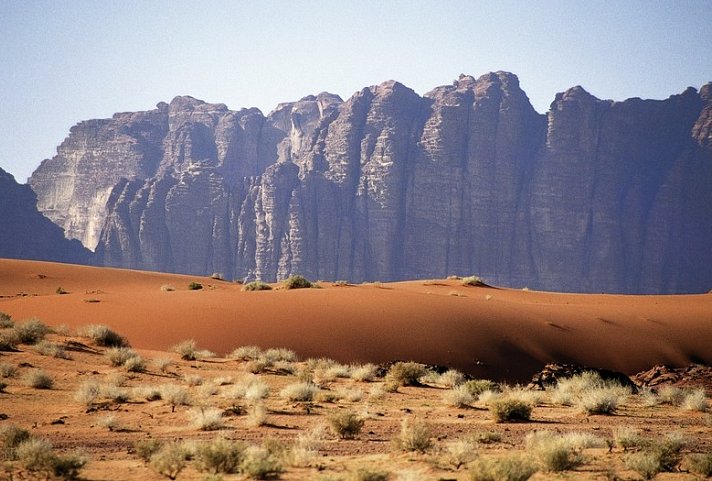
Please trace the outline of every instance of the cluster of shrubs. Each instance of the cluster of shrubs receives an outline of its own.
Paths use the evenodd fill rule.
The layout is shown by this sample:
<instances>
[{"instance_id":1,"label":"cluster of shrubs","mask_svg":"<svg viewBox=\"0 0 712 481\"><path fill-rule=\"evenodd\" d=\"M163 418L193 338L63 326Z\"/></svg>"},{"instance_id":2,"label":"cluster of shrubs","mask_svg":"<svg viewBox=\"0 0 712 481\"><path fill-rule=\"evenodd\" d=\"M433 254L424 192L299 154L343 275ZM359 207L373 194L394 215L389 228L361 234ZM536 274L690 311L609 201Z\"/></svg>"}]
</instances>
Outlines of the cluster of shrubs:
<instances>
[{"instance_id":1,"label":"cluster of shrubs","mask_svg":"<svg viewBox=\"0 0 712 481\"><path fill-rule=\"evenodd\" d=\"M47 440L31 435L29 431L13 425L9 425L0 428L0 440L2 444L0 452L0 457L3 461L16 462L20 467L28 472L31 478L48 478L53 477L70 480L77 479L81 470L87 462L86 456L78 453L66 455L58 455Z\"/></svg>"}]
</instances>

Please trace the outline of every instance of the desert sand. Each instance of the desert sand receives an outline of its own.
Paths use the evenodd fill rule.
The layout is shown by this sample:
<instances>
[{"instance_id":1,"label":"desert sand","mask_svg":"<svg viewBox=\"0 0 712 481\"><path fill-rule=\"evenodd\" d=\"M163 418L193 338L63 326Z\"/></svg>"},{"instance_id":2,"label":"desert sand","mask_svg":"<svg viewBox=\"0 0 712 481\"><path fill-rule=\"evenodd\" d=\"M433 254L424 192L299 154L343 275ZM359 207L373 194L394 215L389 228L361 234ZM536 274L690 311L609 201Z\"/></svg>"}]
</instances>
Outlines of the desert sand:
<instances>
[{"instance_id":1,"label":"desert sand","mask_svg":"<svg viewBox=\"0 0 712 481\"><path fill-rule=\"evenodd\" d=\"M288 347L304 358L325 356L343 362L381 362L407 360L452 367L481 378L523 382L549 361L568 362L633 374L659 363L682 367L692 362L712 364L712 295L641 296L565 294L496 288L462 286L459 280L434 280L335 286L330 282L320 282L321 289L309 289L242 292L240 284L200 277L30 261L0 260L0 310L20 319L36 317L51 326L62 325L73 327L89 324L106 324L127 337L135 348L163 350L184 339L195 339L199 346L222 355L241 345L253 344L264 347ZM189 282L200 282L203 290L188 290ZM56 293L59 286L69 293L62 295ZM175 291L163 291L162 286L172 286Z\"/></svg>"}]
</instances>

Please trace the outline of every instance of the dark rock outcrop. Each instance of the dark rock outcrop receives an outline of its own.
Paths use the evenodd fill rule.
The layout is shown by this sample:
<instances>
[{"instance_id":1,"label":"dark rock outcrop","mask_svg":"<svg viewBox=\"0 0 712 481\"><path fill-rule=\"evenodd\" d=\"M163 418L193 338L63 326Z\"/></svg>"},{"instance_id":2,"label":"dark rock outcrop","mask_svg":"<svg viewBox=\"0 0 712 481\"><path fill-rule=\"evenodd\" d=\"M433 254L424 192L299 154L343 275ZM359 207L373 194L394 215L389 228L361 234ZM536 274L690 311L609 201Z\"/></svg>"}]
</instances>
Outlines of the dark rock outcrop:
<instances>
[{"instance_id":1,"label":"dark rock outcrop","mask_svg":"<svg viewBox=\"0 0 712 481\"><path fill-rule=\"evenodd\" d=\"M280 105L267 118L255 109L235 111L182 96L152 111L117 115L110 120L85 122L74 128L54 159L45 161L29 181L38 194L40 209L97 253L106 265L202 274L221 272L232 278L280 279L294 273L322 279L391 280L477 273L492 284L567 291L644 293L707 292L712 284L712 154L712 84L659 101L630 99L623 102L601 101L578 86L557 95L547 115L537 114L513 74L498 72L475 78L463 75L451 85L439 87L422 97L396 81L361 90L345 102L327 93Z\"/></svg>"},{"instance_id":2,"label":"dark rock outcrop","mask_svg":"<svg viewBox=\"0 0 712 481\"><path fill-rule=\"evenodd\" d=\"M83 247L80 242L67 240L64 236L62 229L40 213L36 207L37 199L30 186L18 184L12 175L0 169L0 217L2 224L0 231L0 258L7 258L26 259L89 264L92 260L92 253Z\"/></svg>"}]
</instances>

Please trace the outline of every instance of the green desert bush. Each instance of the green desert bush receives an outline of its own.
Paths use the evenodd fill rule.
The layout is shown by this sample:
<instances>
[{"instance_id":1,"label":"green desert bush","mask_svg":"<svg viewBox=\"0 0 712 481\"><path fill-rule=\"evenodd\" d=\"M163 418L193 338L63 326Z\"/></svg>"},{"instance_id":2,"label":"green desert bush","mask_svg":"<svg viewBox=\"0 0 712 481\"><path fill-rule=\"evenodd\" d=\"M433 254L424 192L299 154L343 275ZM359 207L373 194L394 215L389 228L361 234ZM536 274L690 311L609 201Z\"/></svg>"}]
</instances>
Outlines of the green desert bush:
<instances>
[{"instance_id":1,"label":"green desert bush","mask_svg":"<svg viewBox=\"0 0 712 481\"><path fill-rule=\"evenodd\" d=\"M331 428L335 435L342 439L353 439L359 434L364 425L365 420L354 412L352 411L335 411L328 415L328 421Z\"/></svg>"},{"instance_id":2,"label":"green desert bush","mask_svg":"<svg viewBox=\"0 0 712 481\"><path fill-rule=\"evenodd\" d=\"M509 454L493 458L485 457L478 457L470 466L470 477L471 481L527 481L537 470L535 464L527 457L517 454Z\"/></svg>"},{"instance_id":3,"label":"green desert bush","mask_svg":"<svg viewBox=\"0 0 712 481\"><path fill-rule=\"evenodd\" d=\"M301 275L293 275L283 281L282 283L285 289L291 289L310 288L314 285Z\"/></svg>"},{"instance_id":4,"label":"green desert bush","mask_svg":"<svg viewBox=\"0 0 712 481\"><path fill-rule=\"evenodd\" d=\"M78 333L80 336L87 337L99 346L106 347L114 347L118 348L123 347L128 347L129 343L125 338L114 331L107 326L101 325L90 324L79 329Z\"/></svg>"},{"instance_id":5,"label":"green desert bush","mask_svg":"<svg viewBox=\"0 0 712 481\"><path fill-rule=\"evenodd\" d=\"M37 389L52 389L54 382L51 376L41 369L35 369L28 373L25 379L25 384L30 387Z\"/></svg>"},{"instance_id":6,"label":"green desert bush","mask_svg":"<svg viewBox=\"0 0 712 481\"><path fill-rule=\"evenodd\" d=\"M493 416L495 421L499 423L517 421L530 421L532 410L531 404L519 399L506 396L494 399L489 404L489 409Z\"/></svg>"},{"instance_id":7,"label":"green desert bush","mask_svg":"<svg viewBox=\"0 0 712 481\"><path fill-rule=\"evenodd\" d=\"M432 446L431 435L431 428L424 422L416 419L406 418L402 421L400 431L393 441L395 448L402 451L411 452L415 451L424 452L428 450Z\"/></svg>"},{"instance_id":8,"label":"green desert bush","mask_svg":"<svg viewBox=\"0 0 712 481\"><path fill-rule=\"evenodd\" d=\"M158 473L174 481L182 470L187 466L186 457L186 450L182 445L176 442L167 442L160 449L151 456L149 464L152 469Z\"/></svg>"},{"instance_id":9,"label":"green desert bush","mask_svg":"<svg viewBox=\"0 0 712 481\"><path fill-rule=\"evenodd\" d=\"M270 285L258 280L247 283L243 286L241 290L244 291L263 291L272 290L272 287Z\"/></svg>"},{"instance_id":10,"label":"green desert bush","mask_svg":"<svg viewBox=\"0 0 712 481\"><path fill-rule=\"evenodd\" d=\"M218 437L208 442L202 443L197 445L195 453L195 464L198 471L216 474L221 473L229 474L238 472L241 464L244 458L244 453L246 448L243 443L233 441Z\"/></svg>"},{"instance_id":11,"label":"green desert bush","mask_svg":"<svg viewBox=\"0 0 712 481\"><path fill-rule=\"evenodd\" d=\"M43 339L50 332L50 328L36 318L34 318L19 324L16 324L12 330L14 336L19 344L35 344Z\"/></svg>"},{"instance_id":12,"label":"green desert bush","mask_svg":"<svg viewBox=\"0 0 712 481\"><path fill-rule=\"evenodd\" d=\"M0 459L10 461L17 460L17 455L16 451L19 445L31 438L30 432L13 424L0 427Z\"/></svg>"}]
</instances>

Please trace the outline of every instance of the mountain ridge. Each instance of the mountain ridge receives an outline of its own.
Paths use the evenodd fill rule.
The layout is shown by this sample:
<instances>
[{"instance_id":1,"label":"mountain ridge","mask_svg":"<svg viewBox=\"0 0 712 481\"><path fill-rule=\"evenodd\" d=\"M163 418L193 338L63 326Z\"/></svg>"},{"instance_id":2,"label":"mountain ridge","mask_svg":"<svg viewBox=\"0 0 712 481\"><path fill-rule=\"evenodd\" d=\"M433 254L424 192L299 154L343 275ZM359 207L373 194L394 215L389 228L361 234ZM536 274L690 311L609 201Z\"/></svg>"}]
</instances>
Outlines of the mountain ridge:
<instances>
[{"instance_id":1,"label":"mountain ridge","mask_svg":"<svg viewBox=\"0 0 712 481\"><path fill-rule=\"evenodd\" d=\"M107 265L199 274L221 272L230 277L272 280L298 272L314 278L347 279L354 281L437 277L474 272L497 284L553 290L592 292L699 292L709 290L712 278L702 267L712 265L712 219L706 206L712 202L712 105L711 84L660 100L629 99L619 102L600 100L578 86L556 95L547 114L536 112L514 74L499 71L475 77L464 75L421 96L396 80L359 90L347 101L327 92L281 104L266 116L258 109L229 110L224 104L210 104L187 96L160 103L154 111L116 114L110 119L77 124L52 159L44 161L31 178L42 212L97 252L98 261Z\"/></svg>"}]
</instances>

